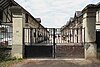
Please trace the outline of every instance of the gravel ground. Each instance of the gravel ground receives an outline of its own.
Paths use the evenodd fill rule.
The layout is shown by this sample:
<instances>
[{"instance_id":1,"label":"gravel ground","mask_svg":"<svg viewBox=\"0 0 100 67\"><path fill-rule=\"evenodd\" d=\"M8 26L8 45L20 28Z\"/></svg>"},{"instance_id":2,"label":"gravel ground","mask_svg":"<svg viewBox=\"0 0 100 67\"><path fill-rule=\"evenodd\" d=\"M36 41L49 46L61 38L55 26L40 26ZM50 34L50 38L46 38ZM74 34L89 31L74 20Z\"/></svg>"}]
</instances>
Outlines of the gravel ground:
<instances>
[{"instance_id":1,"label":"gravel ground","mask_svg":"<svg viewBox=\"0 0 100 67\"><path fill-rule=\"evenodd\" d=\"M16 64L15 64L9 67L100 67L100 61L96 60L95 61L91 60L93 61L87 60L35 60L29 59L31 60L27 59L28 60L24 60L23 62Z\"/></svg>"}]
</instances>

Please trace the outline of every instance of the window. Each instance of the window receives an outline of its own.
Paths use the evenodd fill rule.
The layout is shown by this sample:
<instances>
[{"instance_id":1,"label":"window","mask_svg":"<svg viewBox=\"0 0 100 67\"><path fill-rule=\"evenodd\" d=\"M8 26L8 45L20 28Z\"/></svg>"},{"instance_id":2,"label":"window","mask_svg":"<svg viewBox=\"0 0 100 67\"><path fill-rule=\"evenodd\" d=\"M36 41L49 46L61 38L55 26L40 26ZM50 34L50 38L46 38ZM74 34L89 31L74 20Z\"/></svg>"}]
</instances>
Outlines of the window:
<instances>
[{"instance_id":1,"label":"window","mask_svg":"<svg viewBox=\"0 0 100 67\"><path fill-rule=\"evenodd\" d=\"M98 12L98 22L100 22L100 9Z\"/></svg>"},{"instance_id":2,"label":"window","mask_svg":"<svg viewBox=\"0 0 100 67\"><path fill-rule=\"evenodd\" d=\"M96 21L97 23L100 22L100 10L98 10L96 16Z\"/></svg>"}]
</instances>

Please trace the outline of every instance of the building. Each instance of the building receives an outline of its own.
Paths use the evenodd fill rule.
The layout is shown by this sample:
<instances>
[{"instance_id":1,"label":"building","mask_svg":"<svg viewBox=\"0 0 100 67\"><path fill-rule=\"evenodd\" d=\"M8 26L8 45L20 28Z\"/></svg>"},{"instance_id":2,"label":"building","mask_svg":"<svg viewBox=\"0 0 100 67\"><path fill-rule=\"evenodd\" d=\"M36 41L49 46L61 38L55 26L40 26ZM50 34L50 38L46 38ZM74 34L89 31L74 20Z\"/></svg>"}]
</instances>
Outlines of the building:
<instances>
[{"instance_id":1,"label":"building","mask_svg":"<svg viewBox=\"0 0 100 67\"><path fill-rule=\"evenodd\" d=\"M66 25L62 26L61 30L62 29L62 32L64 32L65 30L68 30L71 29L71 28L74 29L74 28L77 28L79 30L73 31L73 35L72 36L74 37L73 42L74 40L78 40L74 42L78 42L79 41L80 42L80 41L84 41L84 36L85 34L84 34L84 31L83 28L84 28L83 19L85 19L83 17L84 12L87 11L87 7L88 9L91 9L91 13L94 13L96 15L94 16L96 19L95 21L96 21L96 24L95 25L96 25L96 30L98 31L98 30L100 30L100 23L99 23L100 22L100 3L97 4L90 4L86 6L82 11L77 11L75 12L74 17L72 17L69 19L69 21L67 21ZM94 9L94 11L92 9ZM78 35L79 37L77 37ZM72 39L69 39L72 40ZM71 31L71 30L70 30ZM67 33L66 33L67 34ZM82 33L83 33L83 34ZM67 37L68 38L68 37ZM71 37L70 37L71 38Z\"/></svg>"},{"instance_id":2,"label":"building","mask_svg":"<svg viewBox=\"0 0 100 67\"><path fill-rule=\"evenodd\" d=\"M66 22L66 26L65 24L61 29L62 29L62 33L63 31L65 36L65 39L69 41L71 43L79 43L84 42L84 37L82 37L82 34L84 36L84 32L83 34L81 33L85 31L84 30L82 24L82 15L81 11L76 11L73 18L72 16L67 23ZM64 31L69 31L67 32ZM83 31L82 32L82 30L83 30Z\"/></svg>"},{"instance_id":3,"label":"building","mask_svg":"<svg viewBox=\"0 0 100 67\"><path fill-rule=\"evenodd\" d=\"M4 32L0 33L1 37L1 42L8 41L9 43L9 37L12 41L12 36L17 34L13 34L15 29L19 29L18 28L18 26L21 24L19 23L22 18L23 20L21 21L26 23L25 24L24 28L34 28L34 30L30 30L32 31L29 30L23 31L26 32L28 31L32 33L29 33L25 34L25 41L28 41L28 38L30 43L30 41L34 41L38 42L43 41L46 37L48 35L44 35L45 32L47 32L47 31L43 25L41 25L41 19L39 18L34 18L30 13L17 3L13 0L2 0L0 4L1 8L0 6L0 25L1 23L0 27L0 31L2 31L7 30ZM35 38L32 38L32 40L28 37L32 36ZM41 31L39 28L41 28L45 30L43 31ZM13 22L17 22L18 23L14 25ZM7 35L6 35L2 33L7 33ZM41 35L43 37L40 37L40 33ZM38 28L38 29L35 30L35 28ZM19 32L17 30L15 31ZM9 44L12 45L12 43ZM12 28L15 27L17 28ZM15 39L17 38L16 36ZM37 37L34 37L35 36Z\"/></svg>"},{"instance_id":4,"label":"building","mask_svg":"<svg viewBox=\"0 0 100 67\"><path fill-rule=\"evenodd\" d=\"M97 6L98 10L97 8L96 15L96 29L100 29L100 3L98 3Z\"/></svg>"}]
</instances>

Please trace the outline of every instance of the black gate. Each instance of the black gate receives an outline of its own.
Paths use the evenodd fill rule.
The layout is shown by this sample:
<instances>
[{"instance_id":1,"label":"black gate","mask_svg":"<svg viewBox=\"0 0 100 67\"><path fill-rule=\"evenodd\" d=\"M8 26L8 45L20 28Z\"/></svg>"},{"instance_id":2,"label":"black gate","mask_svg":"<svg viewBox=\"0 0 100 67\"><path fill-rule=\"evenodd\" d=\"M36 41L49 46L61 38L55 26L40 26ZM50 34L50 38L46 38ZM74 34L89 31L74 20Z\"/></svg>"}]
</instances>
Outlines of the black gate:
<instances>
[{"instance_id":1,"label":"black gate","mask_svg":"<svg viewBox=\"0 0 100 67\"><path fill-rule=\"evenodd\" d=\"M85 44L84 40L85 42L84 37L85 33L84 32L85 29L79 28L68 28L64 29L58 28L42 28L44 29L40 28L42 29L38 28L24 28L24 35L23 33L24 37L25 53L26 54L24 54L26 58L38 58L36 57L41 58L39 57L43 58L44 56L44 58L48 57L59 58L84 58L84 42Z\"/></svg>"},{"instance_id":2,"label":"black gate","mask_svg":"<svg viewBox=\"0 0 100 67\"><path fill-rule=\"evenodd\" d=\"M99 28L96 32L96 37L97 49L97 57L99 60L100 56L100 30Z\"/></svg>"},{"instance_id":3,"label":"black gate","mask_svg":"<svg viewBox=\"0 0 100 67\"><path fill-rule=\"evenodd\" d=\"M100 42L100 30L97 30L96 33L96 37L97 49L100 49L100 44L99 46Z\"/></svg>"},{"instance_id":4,"label":"black gate","mask_svg":"<svg viewBox=\"0 0 100 67\"><path fill-rule=\"evenodd\" d=\"M24 51L26 59L27 58L44 58L49 57L50 58L54 56L53 53L54 55L54 50L53 52L54 48L53 42L54 44L53 40L55 39L51 40L50 41L50 36L52 35L53 37L53 35L54 34L53 31L53 29L50 29L45 29L47 28L43 29L31 28L24 28L24 35L23 33L24 37L24 41L25 51ZM52 34L51 35L50 33L50 30L51 30L51 32Z\"/></svg>"}]
</instances>

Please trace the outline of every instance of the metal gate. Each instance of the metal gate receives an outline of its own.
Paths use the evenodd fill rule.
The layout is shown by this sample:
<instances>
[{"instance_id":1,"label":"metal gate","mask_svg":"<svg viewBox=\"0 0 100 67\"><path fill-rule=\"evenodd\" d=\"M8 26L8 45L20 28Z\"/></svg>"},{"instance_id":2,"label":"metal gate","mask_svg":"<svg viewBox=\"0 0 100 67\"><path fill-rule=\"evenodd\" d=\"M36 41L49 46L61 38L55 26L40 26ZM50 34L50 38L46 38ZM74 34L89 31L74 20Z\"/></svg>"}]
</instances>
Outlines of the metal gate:
<instances>
[{"instance_id":1,"label":"metal gate","mask_svg":"<svg viewBox=\"0 0 100 67\"><path fill-rule=\"evenodd\" d=\"M51 57L56 58L84 58L84 47L85 39L84 41L85 37L84 39L85 33L85 29L81 28L68 28L64 29L58 28L24 28L24 33L23 31L24 39L23 37L24 41L25 42L23 42L25 46L25 54L24 54L26 58L32 58L37 57L35 58L40 57L38 58L42 57L41 58L45 57L44 58L48 57L53 58Z\"/></svg>"},{"instance_id":2,"label":"metal gate","mask_svg":"<svg viewBox=\"0 0 100 67\"><path fill-rule=\"evenodd\" d=\"M100 29L97 29L96 34L96 38L97 50L97 58L99 58L100 56Z\"/></svg>"},{"instance_id":3,"label":"metal gate","mask_svg":"<svg viewBox=\"0 0 100 67\"><path fill-rule=\"evenodd\" d=\"M99 28L96 32L96 37L97 49L99 49L100 47L99 43L100 45L100 30Z\"/></svg>"},{"instance_id":4,"label":"metal gate","mask_svg":"<svg viewBox=\"0 0 100 67\"><path fill-rule=\"evenodd\" d=\"M12 30L12 26L10 25L4 24L0 24L0 47L3 46L7 46L5 47L10 46L12 45L12 32L13 34Z\"/></svg>"}]
</instances>

